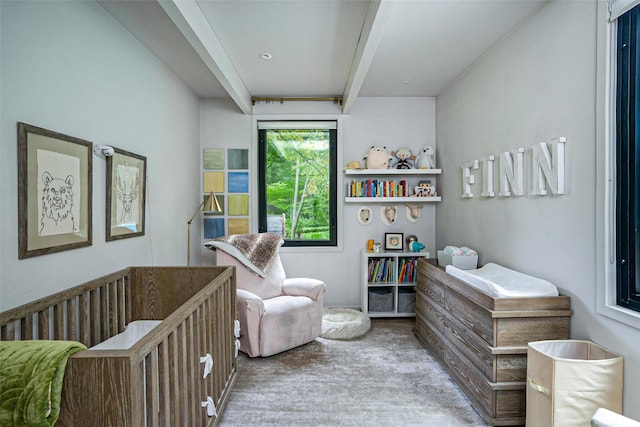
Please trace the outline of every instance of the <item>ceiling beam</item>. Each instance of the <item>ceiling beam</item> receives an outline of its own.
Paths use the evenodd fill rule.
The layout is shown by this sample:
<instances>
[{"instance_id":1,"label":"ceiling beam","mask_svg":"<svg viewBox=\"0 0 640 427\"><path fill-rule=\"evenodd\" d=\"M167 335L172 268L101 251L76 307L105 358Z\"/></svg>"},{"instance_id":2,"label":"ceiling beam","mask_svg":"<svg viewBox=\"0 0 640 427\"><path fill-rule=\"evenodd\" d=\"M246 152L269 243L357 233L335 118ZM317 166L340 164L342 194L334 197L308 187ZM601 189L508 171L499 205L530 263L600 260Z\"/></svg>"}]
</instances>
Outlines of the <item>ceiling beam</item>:
<instances>
[{"instance_id":1,"label":"ceiling beam","mask_svg":"<svg viewBox=\"0 0 640 427\"><path fill-rule=\"evenodd\" d=\"M365 78L373 60L377 49L384 33L385 28L389 18L395 5L395 0L372 0L370 4L365 18L353 61L343 95L343 114L349 114L354 102L357 98Z\"/></svg>"},{"instance_id":2,"label":"ceiling beam","mask_svg":"<svg viewBox=\"0 0 640 427\"><path fill-rule=\"evenodd\" d=\"M196 1L164 0L158 0L160 5L221 84L244 114L250 114L252 110L251 96L243 81L222 46L198 5Z\"/></svg>"}]
</instances>

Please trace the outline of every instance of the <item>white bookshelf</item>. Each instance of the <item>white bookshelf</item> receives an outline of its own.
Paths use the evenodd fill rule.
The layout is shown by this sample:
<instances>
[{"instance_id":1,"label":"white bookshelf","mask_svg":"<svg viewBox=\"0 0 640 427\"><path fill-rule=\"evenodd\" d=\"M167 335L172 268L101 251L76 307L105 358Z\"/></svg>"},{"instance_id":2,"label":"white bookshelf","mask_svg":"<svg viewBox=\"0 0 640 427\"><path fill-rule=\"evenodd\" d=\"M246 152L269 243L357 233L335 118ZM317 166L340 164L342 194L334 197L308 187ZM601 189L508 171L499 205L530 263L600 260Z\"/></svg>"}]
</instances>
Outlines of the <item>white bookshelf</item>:
<instances>
[{"instance_id":1,"label":"white bookshelf","mask_svg":"<svg viewBox=\"0 0 640 427\"><path fill-rule=\"evenodd\" d=\"M429 252L371 252L364 249L361 254L361 310L370 317L414 317L415 295L415 285L417 277L417 260L422 257L429 257Z\"/></svg>"}]
</instances>

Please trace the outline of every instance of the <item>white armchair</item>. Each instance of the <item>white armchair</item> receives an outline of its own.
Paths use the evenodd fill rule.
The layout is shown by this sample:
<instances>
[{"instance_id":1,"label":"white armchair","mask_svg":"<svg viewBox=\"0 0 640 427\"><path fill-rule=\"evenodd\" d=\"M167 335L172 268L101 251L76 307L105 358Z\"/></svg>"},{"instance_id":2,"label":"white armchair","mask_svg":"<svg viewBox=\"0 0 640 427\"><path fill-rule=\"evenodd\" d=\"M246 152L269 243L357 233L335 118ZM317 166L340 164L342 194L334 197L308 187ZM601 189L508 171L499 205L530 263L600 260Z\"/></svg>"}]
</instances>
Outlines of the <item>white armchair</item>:
<instances>
[{"instance_id":1,"label":"white armchair","mask_svg":"<svg viewBox=\"0 0 640 427\"><path fill-rule=\"evenodd\" d=\"M287 278L279 254L276 254L264 278L254 273L243 263L218 247L216 251L216 265L227 265L236 267L238 317L241 327L240 350L252 357L260 356L265 357L311 342L320 335L322 328L323 302L326 287L324 281L308 278Z\"/></svg>"}]
</instances>

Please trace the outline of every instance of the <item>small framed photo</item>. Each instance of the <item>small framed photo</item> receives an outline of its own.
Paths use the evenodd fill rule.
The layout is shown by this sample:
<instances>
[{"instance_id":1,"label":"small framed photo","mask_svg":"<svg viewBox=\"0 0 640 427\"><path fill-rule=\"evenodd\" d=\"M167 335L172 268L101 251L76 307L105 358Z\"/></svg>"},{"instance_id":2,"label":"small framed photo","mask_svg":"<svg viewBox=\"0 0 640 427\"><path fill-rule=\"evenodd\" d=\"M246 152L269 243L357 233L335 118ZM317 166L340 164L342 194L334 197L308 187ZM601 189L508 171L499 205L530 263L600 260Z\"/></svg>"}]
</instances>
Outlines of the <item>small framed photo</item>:
<instances>
[{"instance_id":1,"label":"small framed photo","mask_svg":"<svg viewBox=\"0 0 640 427\"><path fill-rule=\"evenodd\" d=\"M146 157L125 151L114 147L114 155L107 158L106 220L106 241L110 241L145 235L145 206L146 184Z\"/></svg>"},{"instance_id":2,"label":"small framed photo","mask_svg":"<svg viewBox=\"0 0 640 427\"><path fill-rule=\"evenodd\" d=\"M403 233L385 233L385 250L403 250Z\"/></svg>"},{"instance_id":3,"label":"small framed photo","mask_svg":"<svg viewBox=\"0 0 640 427\"><path fill-rule=\"evenodd\" d=\"M91 246L92 242L92 142L23 123L18 123L18 258L21 259L84 247Z\"/></svg>"}]
</instances>

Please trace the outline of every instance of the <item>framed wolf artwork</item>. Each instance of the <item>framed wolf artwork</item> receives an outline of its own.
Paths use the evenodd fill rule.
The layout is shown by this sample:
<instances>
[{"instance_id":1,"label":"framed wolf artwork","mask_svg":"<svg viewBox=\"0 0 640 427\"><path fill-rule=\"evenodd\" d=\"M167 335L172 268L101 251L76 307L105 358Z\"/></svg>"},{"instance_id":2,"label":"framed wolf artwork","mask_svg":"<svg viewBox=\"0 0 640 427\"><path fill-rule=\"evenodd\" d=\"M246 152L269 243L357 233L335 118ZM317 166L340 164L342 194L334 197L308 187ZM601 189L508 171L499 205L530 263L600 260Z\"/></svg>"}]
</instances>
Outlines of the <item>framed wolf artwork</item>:
<instances>
[{"instance_id":1,"label":"framed wolf artwork","mask_svg":"<svg viewBox=\"0 0 640 427\"><path fill-rule=\"evenodd\" d=\"M92 146L91 142L31 125L19 122L17 131L18 137L18 258L21 259L84 247L92 245Z\"/></svg>"}]
</instances>

